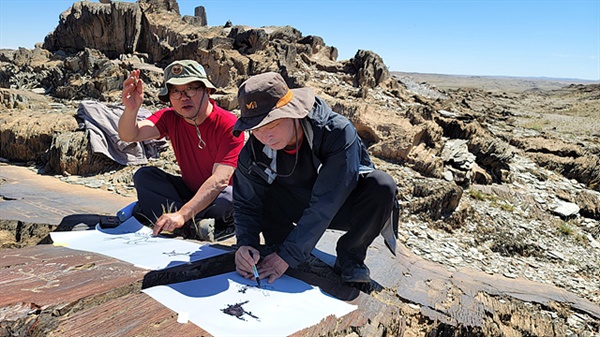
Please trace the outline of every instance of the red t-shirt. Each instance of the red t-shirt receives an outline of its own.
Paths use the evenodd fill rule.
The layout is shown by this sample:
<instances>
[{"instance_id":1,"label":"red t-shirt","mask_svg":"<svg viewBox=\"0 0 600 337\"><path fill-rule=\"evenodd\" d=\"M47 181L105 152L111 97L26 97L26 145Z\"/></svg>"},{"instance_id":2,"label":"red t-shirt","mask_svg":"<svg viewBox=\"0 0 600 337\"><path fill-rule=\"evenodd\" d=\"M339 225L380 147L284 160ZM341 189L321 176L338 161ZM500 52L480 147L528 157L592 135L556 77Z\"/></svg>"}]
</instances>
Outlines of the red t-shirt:
<instances>
[{"instance_id":1,"label":"red t-shirt","mask_svg":"<svg viewBox=\"0 0 600 337\"><path fill-rule=\"evenodd\" d=\"M161 137L168 136L173 147L176 159L181 171L181 175L188 188L195 192L212 175L213 165L218 163L237 167L238 155L244 143L244 136L234 137L232 131L237 118L234 114L217 106L214 100L210 100L213 107L211 114L198 126L203 140L206 144L203 149L198 148L199 139L194 125L187 122L184 118L177 115L172 107L160 110L147 118L158 128Z\"/></svg>"}]
</instances>

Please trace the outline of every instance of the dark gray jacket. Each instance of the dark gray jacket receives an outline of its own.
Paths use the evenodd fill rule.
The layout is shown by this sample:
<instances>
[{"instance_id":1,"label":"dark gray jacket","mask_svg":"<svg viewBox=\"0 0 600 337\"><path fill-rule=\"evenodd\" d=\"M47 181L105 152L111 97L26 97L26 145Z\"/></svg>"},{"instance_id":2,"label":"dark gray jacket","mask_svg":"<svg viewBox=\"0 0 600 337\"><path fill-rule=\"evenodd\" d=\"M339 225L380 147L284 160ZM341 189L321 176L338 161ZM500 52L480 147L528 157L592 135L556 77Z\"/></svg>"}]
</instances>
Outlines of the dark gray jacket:
<instances>
[{"instance_id":1,"label":"dark gray jacket","mask_svg":"<svg viewBox=\"0 0 600 337\"><path fill-rule=\"evenodd\" d=\"M305 138L311 149L315 169L318 173L317 179L312 188L312 195L309 205L293 230L277 251L281 258L294 268L308 257L340 208L357 185L359 173L368 172L374 169L366 148L351 122L343 116L332 111L322 99L316 96L314 106L307 116L301 120ZM240 153L238 163L233 182L233 201L237 242L238 246L248 245L258 248L263 210L263 199L271 184L277 184L274 175L269 175L268 169L256 165L251 145L253 145L257 161L275 166L276 153L251 136Z\"/></svg>"}]
</instances>

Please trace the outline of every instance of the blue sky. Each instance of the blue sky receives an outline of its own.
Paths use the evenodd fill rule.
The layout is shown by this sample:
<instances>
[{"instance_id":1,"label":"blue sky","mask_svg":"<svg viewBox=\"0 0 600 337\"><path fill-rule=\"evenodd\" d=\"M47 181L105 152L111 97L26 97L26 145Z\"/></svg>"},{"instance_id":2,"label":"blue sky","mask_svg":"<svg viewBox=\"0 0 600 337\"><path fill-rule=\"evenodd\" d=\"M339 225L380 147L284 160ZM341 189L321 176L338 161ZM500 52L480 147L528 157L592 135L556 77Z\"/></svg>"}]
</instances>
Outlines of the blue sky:
<instances>
[{"instance_id":1,"label":"blue sky","mask_svg":"<svg viewBox=\"0 0 600 337\"><path fill-rule=\"evenodd\" d=\"M381 56L390 70L395 71L444 74L568 78L573 78L600 81L600 0L411 0L364 0L360 1L322 0L287 1L281 0L178 0L181 15L193 15L195 6L204 6L207 12L208 24L212 26L222 25L228 20L235 24L257 27L289 25L298 29L304 36L315 35L322 37L327 45L337 47L339 52L338 60L350 59L360 49L372 50ZM0 48L32 48L57 26L60 13L68 9L75 1L51 0L0 0Z\"/></svg>"}]
</instances>

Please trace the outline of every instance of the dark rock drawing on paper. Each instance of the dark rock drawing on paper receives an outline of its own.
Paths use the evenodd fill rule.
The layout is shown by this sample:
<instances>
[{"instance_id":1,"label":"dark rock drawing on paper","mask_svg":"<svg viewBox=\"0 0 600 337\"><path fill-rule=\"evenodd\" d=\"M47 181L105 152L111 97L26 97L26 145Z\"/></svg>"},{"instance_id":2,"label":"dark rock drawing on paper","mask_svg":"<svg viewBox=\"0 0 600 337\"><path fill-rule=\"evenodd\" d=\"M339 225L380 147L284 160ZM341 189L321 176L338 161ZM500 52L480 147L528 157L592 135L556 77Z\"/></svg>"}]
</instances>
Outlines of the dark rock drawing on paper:
<instances>
[{"instance_id":1,"label":"dark rock drawing on paper","mask_svg":"<svg viewBox=\"0 0 600 337\"><path fill-rule=\"evenodd\" d=\"M242 305L243 305L249 302L247 301L241 303L237 303L233 305L227 305L227 308L220 310L222 311L226 314L237 317L239 319L244 321L248 321L242 316L247 315L257 320L258 321L260 321L259 317L255 316L250 312L249 311L245 311Z\"/></svg>"}]
</instances>

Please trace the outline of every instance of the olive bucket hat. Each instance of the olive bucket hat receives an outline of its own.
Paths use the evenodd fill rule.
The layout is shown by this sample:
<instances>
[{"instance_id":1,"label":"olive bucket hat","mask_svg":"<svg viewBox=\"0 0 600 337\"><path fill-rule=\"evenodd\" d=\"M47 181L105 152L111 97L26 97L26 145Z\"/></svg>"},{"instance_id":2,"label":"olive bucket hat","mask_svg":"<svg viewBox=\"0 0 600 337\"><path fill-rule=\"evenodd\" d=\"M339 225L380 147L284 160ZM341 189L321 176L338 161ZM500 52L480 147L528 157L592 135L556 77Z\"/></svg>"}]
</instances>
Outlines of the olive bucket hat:
<instances>
[{"instance_id":1,"label":"olive bucket hat","mask_svg":"<svg viewBox=\"0 0 600 337\"><path fill-rule=\"evenodd\" d=\"M234 127L233 134L237 137L242 131L255 129L282 118L293 118L298 119L306 117L313 106L315 101L315 97L311 88L304 88L290 89L280 74L273 72L262 73L251 77L241 84L238 93L238 102L241 113L239 118Z\"/></svg>"},{"instance_id":2,"label":"olive bucket hat","mask_svg":"<svg viewBox=\"0 0 600 337\"><path fill-rule=\"evenodd\" d=\"M165 102L169 102L169 85L182 85L197 81L199 81L203 83L205 87L211 89L211 93L215 93L216 88L209 80L203 67L197 62L193 60L174 61L166 67L164 71L164 82L158 96L161 101Z\"/></svg>"}]
</instances>

